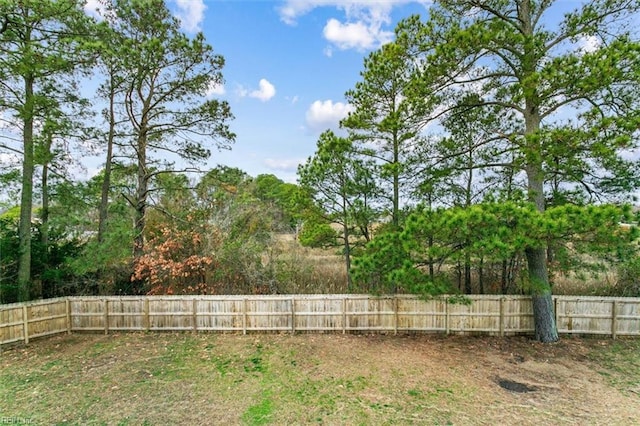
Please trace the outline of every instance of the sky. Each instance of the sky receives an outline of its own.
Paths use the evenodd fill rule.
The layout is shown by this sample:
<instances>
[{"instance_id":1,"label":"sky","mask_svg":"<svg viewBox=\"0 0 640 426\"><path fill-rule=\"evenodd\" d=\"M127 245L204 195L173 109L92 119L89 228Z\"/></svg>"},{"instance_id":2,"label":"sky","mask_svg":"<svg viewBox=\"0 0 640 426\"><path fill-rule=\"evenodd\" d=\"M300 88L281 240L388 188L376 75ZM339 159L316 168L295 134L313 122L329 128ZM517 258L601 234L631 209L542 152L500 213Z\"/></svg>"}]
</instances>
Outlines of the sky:
<instances>
[{"instance_id":1,"label":"sky","mask_svg":"<svg viewBox=\"0 0 640 426\"><path fill-rule=\"evenodd\" d=\"M413 14L419 14L426 18L430 0L166 0L169 8L180 21L184 32L190 36L202 31L216 52L225 58L226 63L223 69L224 85L211 88L208 96L228 101L235 118L230 124L237 140L230 151L214 151L205 168L212 168L219 164L240 168L252 176L271 172L287 182L295 182L297 166L314 153L319 135L327 129L337 130L339 121L352 109L345 99L345 92L353 88L360 77L365 56L393 38L393 30L399 21ZM560 0L556 18L560 18L562 13L576 8L584 0ZM101 166L96 157L95 166L88 166L88 175L94 174ZM88 0L86 10L94 10L98 0ZM586 38L584 47L589 48L590 41Z\"/></svg>"},{"instance_id":2,"label":"sky","mask_svg":"<svg viewBox=\"0 0 640 426\"><path fill-rule=\"evenodd\" d=\"M181 21L183 31L190 36L201 30L216 52L224 57L226 62L222 71L225 81L224 86L212 88L210 96L228 101L235 118L229 125L237 137L231 151L214 151L206 166L211 168L219 164L240 168L252 176L265 173L273 174L288 182L296 182L296 167L314 153L319 135L326 129L337 129L339 120L346 116L351 107L345 101L345 92L353 88L360 77L364 59L368 54L393 38L393 31L398 21L415 13L426 14L428 2L400 0L351 1L329 0L275 0L271 1L217 0L167 0L167 5ZM89 167L89 174L99 169ZM93 7L91 0L86 7Z\"/></svg>"}]
</instances>

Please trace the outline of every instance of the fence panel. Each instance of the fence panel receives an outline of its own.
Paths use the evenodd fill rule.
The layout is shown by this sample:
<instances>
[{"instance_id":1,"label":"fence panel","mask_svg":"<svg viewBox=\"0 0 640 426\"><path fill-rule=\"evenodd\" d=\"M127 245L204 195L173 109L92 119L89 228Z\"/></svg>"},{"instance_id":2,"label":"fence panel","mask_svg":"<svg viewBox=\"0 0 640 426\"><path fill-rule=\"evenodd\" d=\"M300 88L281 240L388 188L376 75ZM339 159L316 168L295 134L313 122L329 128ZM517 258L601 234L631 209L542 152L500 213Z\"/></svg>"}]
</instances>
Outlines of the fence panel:
<instances>
[{"instance_id":1,"label":"fence panel","mask_svg":"<svg viewBox=\"0 0 640 426\"><path fill-rule=\"evenodd\" d=\"M632 299L617 299L615 302L615 314L616 312L614 327L614 336L618 335L625 336L640 336L640 299Z\"/></svg>"},{"instance_id":2,"label":"fence panel","mask_svg":"<svg viewBox=\"0 0 640 426\"><path fill-rule=\"evenodd\" d=\"M559 333L578 334L610 335L614 337L626 335L640 335L640 299L634 298L606 298L582 296L578 297L565 296L556 298L556 310L557 324Z\"/></svg>"},{"instance_id":3,"label":"fence panel","mask_svg":"<svg viewBox=\"0 0 640 426\"><path fill-rule=\"evenodd\" d=\"M446 315L447 309L447 304L446 300L440 299L432 299L426 300L408 296L399 296L397 299L397 331L404 331L439 332L446 332L447 328L447 319Z\"/></svg>"},{"instance_id":4,"label":"fence panel","mask_svg":"<svg viewBox=\"0 0 640 426\"><path fill-rule=\"evenodd\" d=\"M59 298L18 304L20 303L0 306L0 344L23 341L28 343L29 339L67 332L69 331L68 301L64 298Z\"/></svg>"},{"instance_id":5,"label":"fence panel","mask_svg":"<svg viewBox=\"0 0 640 426\"><path fill-rule=\"evenodd\" d=\"M367 296L352 296L346 299L345 316L346 314L346 331L392 331L396 330L396 326L395 322L396 314L394 308L395 305L393 296L383 296L379 297Z\"/></svg>"},{"instance_id":6,"label":"fence panel","mask_svg":"<svg viewBox=\"0 0 640 426\"><path fill-rule=\"evenodd\" d=\"M244 299L241 297L234 297L208 298L198 297L196 301L197 329L211 331L245 331L245 319Z\"/></svg>"},{"instance_id":7,"label":"fence panel","mask_svg":"<svg viewBox=\"0 0 640 426\"><path fill-rule=\"evenodd\" d=\"M194 330L193 302L193 298L167 296L149 297L149 310L148 314L149 320L149 329L160 331L179 331Z\"/></svg>"},{"instance_id":8,"label":"fence panel","mask_svg":"<svg viewBox=\"0 0 640 426\"><path fill-rule=\"evenodd\" d=\"M290 296L255 296L250 298L245 298L246 326L246 331L291 331L293 322L292 315L292 300Z\"/></svg>"},{"instance_id":9,"label":"fence panel","mask_svg":"<svg viewBox=\"0 0 640 426\"><path fill-rule=\"evenodd\" d=\"M294 331L346 331L345 301L345 297L338 295L304 296L293 298L293 305Z\"/></svg>"},{"instance_id":10,"label":"fence panel","mask_svg":"<svg viewBox=\"0 0 640 426\"><path fill-rule=\"evenodd\" d=\"M56 300L48 300L28 305L26 309L28 316L27 326L28 334L28 338L34 338L61 333L68 331L67 316L67 301L58 299Z\"/></svg>"},{"instance_id":11,"label":"fence panel","mask_svg":"<svg viewBox=\"0 0 640 426\"><path fill-rule=\"evenodd\" d=\"M107 318L108 324L108 330L119 331L140 331L146 329L145 318L146 320L145 307L145 299L140 297L109 297L107 306L108 312Z\"/></svg>"},{"instance_id":12,"label":"fence panel","mask_svg":"<svg viewBox=\"0 0 640 426\"><path fill-rule=\"evenodd\" d=\"M297 332L301 331L360 332L432 332L462 334L473 333L496 335L531 334L535 330L531 300L528 296L468 296L471 304L450 304L445 297L425 300L413 295L380 296L360 295L285 295L263 296L242 296L170 296L74 297L0 306L0 344L23 341L28 343L29 339L59 333L75 331L138 331L143 330L256 332L263 331ZM588 334L618 336L640 336L640 298L619 298L556 296L554 302L559 334Z\"/></svg>"},{"instance_id":13,"label":"fence panel","mask_svg":"<svg viewBox=\"0 0 640 426\"><path fill-rule=\"evenodd\" d=\"M25 327L24 329L25 320L24 313L26 312L22 304L12 304L3 306L0 309L0 343L10 343L25 340Z\"/></svg>"},{"instance_id":14,"label":"fence panel","mask_svg":"<svg viewBox=\"0 0 640 426\"><path fill-rule=\"evenodd\" d=\"M503 333L507 335L527 333L533 333L535 328L534 325L533 308L530 297L525 296L504 296L501 298L502 308L502 315Z\"/></svg>"},{"instance_id":15,"label":"fence panel","mask_svg":"<svg viewBox=\"0 0 640 426\"><path fill-rule=\"evenodd\" d=\"M106 331L105 308L106 299L97 297L73 297L68 299L70 303L71 331L81 330L92 331Z\"/></svg>"}]
</instances>

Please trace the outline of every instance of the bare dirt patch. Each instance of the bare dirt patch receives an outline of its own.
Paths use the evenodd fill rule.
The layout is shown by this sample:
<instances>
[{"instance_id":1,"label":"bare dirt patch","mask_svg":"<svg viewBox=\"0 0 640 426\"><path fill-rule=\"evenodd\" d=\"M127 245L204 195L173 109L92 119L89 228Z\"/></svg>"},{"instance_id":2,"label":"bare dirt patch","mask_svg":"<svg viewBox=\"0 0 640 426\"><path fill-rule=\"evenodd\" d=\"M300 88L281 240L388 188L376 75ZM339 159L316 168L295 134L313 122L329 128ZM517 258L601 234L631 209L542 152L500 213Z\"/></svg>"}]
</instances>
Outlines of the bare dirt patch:
<instances>
[{"instance_id":1,"label":"bare dirt patch","mask_svg":"<svg viewBox=\"0 0 640 426\"><path fill-rule=\"evenodd\" d=\"M503 338L423 335L413 336L307 334L293 335L143 334L125 334L104 336L84 335L61 336L6 350L0 356L0 417L31 420L35 424L348 424L576 424L628 425L640 423L640 342L568 338L547 346L524 338Z\"/></svg>"}]
</instances>

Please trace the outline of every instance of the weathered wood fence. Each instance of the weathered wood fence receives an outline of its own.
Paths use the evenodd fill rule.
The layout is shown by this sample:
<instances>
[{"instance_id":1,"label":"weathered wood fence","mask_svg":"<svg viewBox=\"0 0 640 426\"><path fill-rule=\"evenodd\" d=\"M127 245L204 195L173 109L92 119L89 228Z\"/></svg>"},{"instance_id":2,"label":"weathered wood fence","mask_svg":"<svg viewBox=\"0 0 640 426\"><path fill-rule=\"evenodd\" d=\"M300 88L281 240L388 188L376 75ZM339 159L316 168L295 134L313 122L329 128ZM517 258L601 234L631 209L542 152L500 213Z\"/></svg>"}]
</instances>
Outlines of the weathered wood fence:
<instances>
[{"instance_id":1,"label":"weathered wood fence","mask_svg":"<svg viewBox=\"0 0 640 426\"><path fill-rule=\"evenodd\" d=\"M0 306L0 344L24 341L53 334L87 331L108 333L112 331L153 331L268 332L383 332L392 333L425 332L453 334L485 334L498 336L533 333L534 329L531 299L525 296L499 296L477 295L469 296L470 304L450 304L443 298L425 300L411 295L378 296L356 295L278 295L274 296L174 296L72 297ZM640 298L615 298L554 296L556 322L560 334L572 333L589 335L640 336Z\"/></svg>"}]
</instances>

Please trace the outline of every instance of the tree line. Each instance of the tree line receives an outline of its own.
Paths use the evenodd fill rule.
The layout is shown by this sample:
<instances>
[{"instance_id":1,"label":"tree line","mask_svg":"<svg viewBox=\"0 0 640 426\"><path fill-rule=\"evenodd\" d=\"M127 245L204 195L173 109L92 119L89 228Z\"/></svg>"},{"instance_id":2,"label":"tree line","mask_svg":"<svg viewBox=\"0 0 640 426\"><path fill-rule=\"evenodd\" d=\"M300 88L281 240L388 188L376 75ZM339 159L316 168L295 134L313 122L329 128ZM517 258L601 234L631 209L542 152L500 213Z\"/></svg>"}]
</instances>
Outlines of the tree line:
<instances>
[{"instance_id":1,"label":"tree line","mask_svg":"<svg viewBox=\"0 0 640 426\"><path fill-rule=\"evenodd\" d=\"M341 134L328 131L319 139L316 153L300 169L301 181L331 220L341 222L347 267L352 269L352 279L385 291L420 291L430 295L452 291L451 269L457 270L460 291L472 292L472 272L478 292L497 282L504 293L516 289L532 294L537 340L557 341L551 294L554 275L573 269L604 268L611 264L630 262L632 270L638 264L634 230L622 230L618 223L633 220L630 208L622 206L639 187L637 160L630 155L637 146L639 129L640 45L633 23L640 4L626 0L595 0L559 16L558 2L542 0L445 0L434 2L426 19L414 15L397 24L394 40L366 57L360 81L345 96L354 109L341 123ZM350 268L351 242L367 243ZM385 230L371 240L371 226L382 220ZM319 220L311 234L320 237L327 235L319 230L327 224Z\"/></svg>"},{"instance_id":2,"label":"tree line","mask_svg":"<svg viewBox=\"0 0 640 426\"><path fill-rule=\"evenodd\" d=\"M633 277L624 294L638 293L636 230L618 224L638 221L628 204L640 184L635 150L639 133L640 44L632 24L640 5L634 0L594 0L558 16L558 0L443 0L434 2L424 17L412 15L397 24L394 40L366 56L359 81L345 95L353 109L336 131L327 130L319 137L315 153L298 169L298 185L286 183L271 175L249 176L241 170L221 166L202 174L198 167L217 149L229 149L236 138L229 126L233 116L227 102L206 97L207 91L223 82L224 58L215 52L201 33L187 37L162 0L103 0L100 20L89 17L78 0L0 0L0 149L4 155L0 174L6 199L19 196L20 204L0 217L0 295L2 302L75 293L170 293L287 292L305 276L325 279L292 255L283 256L277 234L293 233L303 245L337 248L344 259L345 291L415 292L427 295L481 292L526 293L533 296L537 340L557 340L551 295L554 279L564 274L583 274L615 268L620 277ZM87 183L74 181L70 167L86 154L104 155L104 169ZM89 76L98 83L91 103L79 82Z\"/></svg>"},{"instance_id":3,"label":"tree line","mask_svg":"<svg viewBox=\"0 0 640 426\"><path fill-rule=\"evenodd\" d=\"M152 182L158 175L175 172L176 158L192 166L210 157L212 148L227 148L235 138L227 123L233 118L228 103L205 97L208 88L222 82L223 57L215 53L201 32L190 38L180 31L180 22L170 13L163 0L106 0L101 2L101 17L99 21L86 14L81 1L73 0L16 1L8 0L0 2L1 33L0 38L0 107L4 124L0 148L17 156L19 167L20 216L18 221L17 300L27 300L31 297L32 271L32 206L36 203L34 187L38 190L40 208L38 229L46 254L52 227L50 221L52 179L68 181L72 178L68 165L82 155L96 151L104 153L105 159L97 221L97 242L104 243L110 230L110 210L113 206L113 174L118 167L135 168L134 181L120 194L134 212L132 251L135 259L144 254L147 211L153 191ZM99 113L92 108L79 86L81 79L89 77L100 83L95 95L104 109ZM3 174L5 181L17 176L11 170ZM87 124L101 116L103 122L96 126Z\"/></svg>"}]
</instances>

